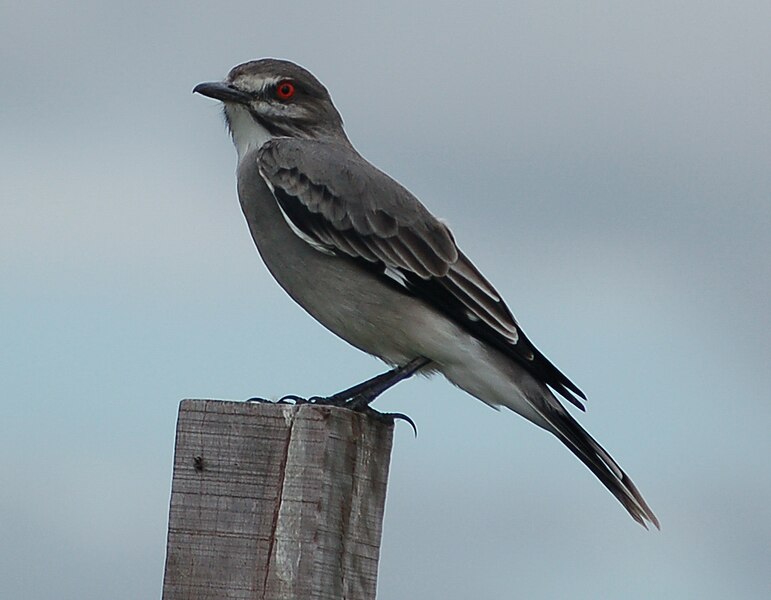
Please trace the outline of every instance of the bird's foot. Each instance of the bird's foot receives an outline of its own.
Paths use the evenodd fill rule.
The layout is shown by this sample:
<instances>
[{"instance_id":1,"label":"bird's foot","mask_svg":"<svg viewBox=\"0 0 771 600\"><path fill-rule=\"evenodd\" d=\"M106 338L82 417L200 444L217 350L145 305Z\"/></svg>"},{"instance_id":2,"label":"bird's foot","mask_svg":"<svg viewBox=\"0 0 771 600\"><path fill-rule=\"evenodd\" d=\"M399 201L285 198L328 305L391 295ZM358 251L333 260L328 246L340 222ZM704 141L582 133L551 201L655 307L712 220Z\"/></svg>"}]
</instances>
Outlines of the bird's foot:
<instances>
[{"instance_id":1,"label":"bird's foot","mask_svg":"<svg viewBox=\"0 0 771 600\"><path fill-rule=\"evenodd\" d=\"M246 400L246 402L293 405L298 406L302 405L331 406L344 408L361 413L379 422L391 425L397 420L402 420L408 423L417 437L417 427L414 421L406 414L397 412L382 413L369 406L373 399L364 394L349 398L340 397L337 394L329 397L313 396L306 398L292 394L281 397L277 400L272 400L260 397L253 397Z\"/></svg>"},{"instance_id":2,"label":"bird's foot","mask_svg":"<svg viewBox=\"0 0 771 600\"><path fill-rule=\"evenodd\" d=\"M411 428L416 438L417 438L418 434L417 426L413 419L404 413L396 412L390 412L382 413L370 407L366 407L369 409L364 411L369 417L381 422L388 424L394 424L397 420L401 420L407 423Z\"/></svg>"},{"instance_id":3,"label":"bird's foot","mask_svg":"<svg viewBox=\"0 0 771 600\"><path fill-rule=\"evenodd\" d=\"M338 405L353 411L361 413L379 422L391 425L398 420L402 420L409 424L413 431L416 438L418 433L416 424L408 415L398 412L380 412L370 406L371 400L363 396L357 396L347 401Z\"/></svg>"},{"instance_id":4,"label":"bird's foot","mask_svg":"<svg viewBox=\"0 0 771 600\"><path fill-rule=\"evenodd\" d=\"M309 403L309 400L299 396L293 395L287 395L275 400L258 397L251 397L244 402L253 403L283 404L293 404L297 405Z\"/></svg>"},{"instance_id":5,"label":"bird's foot","mask_svg":"<svg viewBox=\"0 0 771 600\"><path fill-rule=\"evenodd\" d=\"M405 364L373 377L368 380L337 393L327 397L313 396L307 399L296 395L288 395L279 399L276 403L301 405L305 404L341 407L363 413L377 420L391 424L396 420L404 420L410 425L417 437L417 429L413 419L402 413L382 413L374 409L369 405L381 394L400 381L410 377L418 371L431 363L430 359L419 356ZM250 398L248 402L272 402L262 398Z\"/></svg>"}]
</instances>

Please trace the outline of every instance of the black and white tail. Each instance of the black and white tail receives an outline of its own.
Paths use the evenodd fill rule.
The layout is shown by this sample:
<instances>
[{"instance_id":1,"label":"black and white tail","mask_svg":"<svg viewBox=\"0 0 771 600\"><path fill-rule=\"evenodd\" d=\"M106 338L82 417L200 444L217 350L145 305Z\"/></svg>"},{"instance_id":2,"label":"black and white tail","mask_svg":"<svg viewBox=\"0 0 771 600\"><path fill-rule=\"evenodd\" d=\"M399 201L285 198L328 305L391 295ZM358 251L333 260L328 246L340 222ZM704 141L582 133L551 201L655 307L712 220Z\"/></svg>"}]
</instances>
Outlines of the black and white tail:
<instances>
[{"instance_id":1,"label":"black and white tail","mask_svg":"<svg viewBox=\"0 0 771 600\"><path fill-rule=\"evenodd\" d=\"M635 520L647 529L649 523L660 529L659 522L632 481L603 447L587 433L575 419L554 400L545 406L540 406L539 411L551 426L551 430L595 475L618 500Z\"/></svg>"}]
</instances>

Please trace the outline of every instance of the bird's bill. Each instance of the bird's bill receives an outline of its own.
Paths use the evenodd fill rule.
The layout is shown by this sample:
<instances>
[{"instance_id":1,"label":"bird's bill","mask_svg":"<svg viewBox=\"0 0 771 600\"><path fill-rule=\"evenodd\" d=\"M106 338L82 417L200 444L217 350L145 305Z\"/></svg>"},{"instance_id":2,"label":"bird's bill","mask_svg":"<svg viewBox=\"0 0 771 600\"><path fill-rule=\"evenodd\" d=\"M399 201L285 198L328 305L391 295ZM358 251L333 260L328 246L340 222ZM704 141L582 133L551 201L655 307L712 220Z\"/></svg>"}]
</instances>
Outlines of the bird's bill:
<instances>
[{"instance_id":1,"label":"bird's bill","mask_svg":"<svg viewBox=\"0 0 771 600\"><path fill-rule=\"evenodd\" d=\"M231 84L224 82L207 82L198 84L193 90L193 93L197 93L224 102L244 104L248 103L251 99L249 95L237 89Z\"/></svg>"}]
</instances>

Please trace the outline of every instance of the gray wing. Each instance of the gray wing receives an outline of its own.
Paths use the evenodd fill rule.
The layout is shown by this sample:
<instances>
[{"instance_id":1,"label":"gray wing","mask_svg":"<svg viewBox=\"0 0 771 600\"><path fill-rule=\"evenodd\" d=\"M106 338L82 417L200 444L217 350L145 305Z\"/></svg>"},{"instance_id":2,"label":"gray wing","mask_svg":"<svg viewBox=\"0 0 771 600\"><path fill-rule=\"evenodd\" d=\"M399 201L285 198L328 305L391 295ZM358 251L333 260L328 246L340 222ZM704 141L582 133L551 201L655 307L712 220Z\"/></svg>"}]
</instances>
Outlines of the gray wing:
<instances>
[{"instance_id":1,"label":"gray wing","mask_svg":"<svg viewBox=\"0 0 771 600\"><path fill-rule=\"evenodd\" d=\"M287 222L296 234L319 250L352 258L409 294L418 296L477 337L493 345L522 364L528 371L583 410L583 406L574 395L585 399L585 395L533 346L523 333L500 295L457 246L449 228L435 217L405 188L369 163L349 147L316 141L279 138L268 142L261 149L257 158L260 173L270 188Z\"/></svg>"}]
</instances>

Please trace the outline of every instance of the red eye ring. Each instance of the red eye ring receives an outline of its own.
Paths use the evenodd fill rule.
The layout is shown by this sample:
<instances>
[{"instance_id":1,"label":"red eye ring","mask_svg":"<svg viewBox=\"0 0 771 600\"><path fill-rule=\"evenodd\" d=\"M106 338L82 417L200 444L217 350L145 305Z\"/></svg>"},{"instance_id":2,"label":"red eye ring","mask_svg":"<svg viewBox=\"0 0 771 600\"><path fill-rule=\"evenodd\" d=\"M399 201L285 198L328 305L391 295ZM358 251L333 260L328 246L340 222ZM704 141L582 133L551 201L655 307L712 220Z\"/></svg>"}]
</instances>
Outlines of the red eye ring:
<instances>
[{"instance_id":1,"label":"red eye ring","mask_svg":"<svg viewBox=\"0 0 771 600\"><path fill-rule=\"evenodd\" d=\"M276 87L276 96L279 100L286 101L291 99L295 95L296 91L295 85L289 80L285 80L278 83Z\"/></svg>"}]
</instances>

